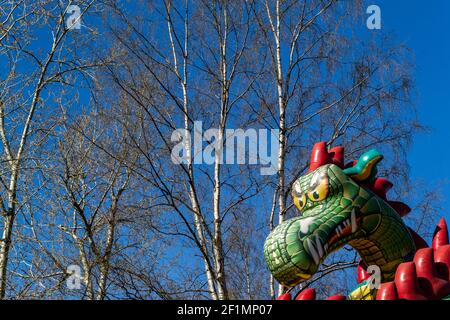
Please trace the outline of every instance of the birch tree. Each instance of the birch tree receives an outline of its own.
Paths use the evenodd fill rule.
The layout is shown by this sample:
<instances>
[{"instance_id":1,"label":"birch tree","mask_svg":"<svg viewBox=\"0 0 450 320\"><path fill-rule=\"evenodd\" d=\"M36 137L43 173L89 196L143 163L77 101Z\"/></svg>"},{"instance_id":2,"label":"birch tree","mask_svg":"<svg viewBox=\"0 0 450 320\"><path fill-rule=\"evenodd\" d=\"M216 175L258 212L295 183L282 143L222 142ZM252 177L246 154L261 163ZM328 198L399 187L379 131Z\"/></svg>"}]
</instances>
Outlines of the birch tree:
<instances>
[{"instance_id":1,"label":"birch tree","mask_svg":"<svg viewBox=\"0 0 450 320\"><path fill-rule=\"evenodd\" d=\"M113 86L146 114L145 125L151 133L133 139L135 145L145 156L147 164L136 169L155 186L155 193L161 194L160 206L175 214L180 224L169 218L167 224L171 227L159 232L178 236L189 242L203 262L206 287L212 299L223 299L240 295L230 292L227 265L235 277L238 271L249 274L249 260L257 261L251 239L235 239L236 224L242 224L245 213L255 214L255 223L260 223L261 215L253 213L266 210L269 229L293 213L288 197L290 185L307 168L310 145L319 140L344 144L350 158L366 147L383 145L392 154L399 157L407 147L414 128L414 115L406 116L402 107L414 110L409 100L410 77L408 59L399 59L406 51L381 33L379 38L364 40L353 31L365 12L357 1L351 4L334 1L288 1L231 3L218 1L197 3L169 1L157 4L148 4L148 9L141 12L156 12L150 32L145 24L146 18L136 17L123 6L112 4L114 15L121 23L110 28L116 43L117 60L127 61L108 70ZM196 153L192 148L191 134L195 119L201 119L206 127L219 129L214 143L220 151L227 139L223 133L230 124L244 128L251 126L279 130L278 168L276 178L256 177L251 166L230 169L222 164L219 154L215 153L210 166L195 164ZM169 136L178 128L183 129L186 162L179 167L160 160L169 158L173 144ZM337 257L321 274L329 274L340 268L349 268L355 265L353 256ZM242 256L242 264L230 259L238 250ZM276 297L275 284L271 278L269 295ZM233 287L248 284L251 277L244 281L233 281ZM399 179L404 172L403 168L393 172ZM238 177L249 182L240 184ZM261 233L270 231L258 227ZM247 285L247 297L252 294ZM261 264L259 272L266 272Z\"/></svg>"},{"instance_id":2,"label":"birch tree","mask_svg":"<svg viewBox=\"0 0 450 320\"><path fill-rule=\"evenodd\" d=\"M168 191L162 181L158 183L159 192L163 192L170 207L179 215L187 230L186 236L192 241L203 261L209 294L214 299L227 299L229 295L227 284L224 238L224 227L226 214L245 199L251 198L256 193L249 187L224 204L223 199L223 190L231 181L224 181L223 172L223 150L226 139L225 130L229 122L229 114L236 109L250 90L250 80L244 77L241 70L251 38L251 10L248 4L232 4L226 1L202 2L194 5L189 2L177 2L167 1L161 6L152 7L166 23L166 40L163 45L155 42L153 35L140 31L140 25L130 19L116 6L115 11L132 32L128 38L136 38L136 42L131 42L117 29L112 31L120 46L128 51L128 55L143 65L154 86L165 95L165 104L175 106L169 117L162 115L166 111L154 109L154 102L147 98L148 92L143 93L126 87L126 80L117 76L121 73L117 70L110 70L115 84L140 107L145 109L151 122L168 154L170 154L172 144L169 136L173 130L182 128L185 134L184 143L186 163L182 164L181 170L177 176L181 183L186 185L189 203L181 203L173 191ZM194 159L197 155L193 154L189 133L193 133L194 119L201 114L213 112L206 123L217 127L217 132L212 172L208 169L195 170ZM128 77L144 76L134 66L128 66L127 71L132 70ZM193 72L198 72L202 77L192 78ZM159 171L154 175L163 176L167 172ZM186 215L186 209L193 218L192 222ZM171 173L180 171L172 166ZM155 159L148 159L153 167ZM159 31L161 26L155 26Z\"/></svg>"},{"instance_id":3,"label":"birch tree","mask_svg":"<svg viewBox=\"0 0 450 320\"><path fill-rule=\"evenodd\" d=\"M2 144L1 202L2 218L2 235L0 247L0 298L6 297L8 284L8 264L12 244L15 223L18 213L23 206L20 187L22 177L26 170L24 164L29 161L34 153L31 151L33 139L46 139L51 131L40 127L37 118L50 110L48 101L52 96L52 90L70 83L72 75L84 73L96 64L80 63L75 55L68 35L71 30L66 25L66 20L69 16L68 7L63 6L57 1L1 1L0 53L5 64L1 81L0 112L0 133ZM92 1L79 2L81 18L92 8ZM38 30L42 27L41 35L47 32L52 36L40 43Z\"/></svg>"},{"instance_id":4,"label":"birch tree","mask_svg":"<svg viewBox=\"0 0 450 320\"><path fill-rule=\"evenodd\" d=\"M260 32L269 52L270 71L264 80L271 84L261 83L254 87L259 91L258 95L267 107L267 118L276 118L274 126L280 129L279 140L277 181L269 218L269 230L273 228L276 223L282 223L293 204L288 204L289 186L308 167L308 147L316 141L325 140L329 145L342 141L350 156L356 151L381 142L396 141L396 145L390 152L400 152L407 143L414 127L400 124L389 130L389 108L399 108L399 99L409 100L409 63L396 64L395 56L405 54L403 48L394 45L383 35L376 39L363 40L353 32L359 28L357 24L364 20L364 10L360 2L345 3L332 0L328 1L266 1L253 8ZM389 137L380 134L376 142L369 131L370 126L374 132L385 132ZM270 277L270 296L276 297L274 279ZM285 289L280 285L278 289L280 295ZM415 122L414 117L410 117L408 121ZM377 45L384 48L376 50ZM257 112L263 114L264 108Z\"/></svg>"}]
</instances>

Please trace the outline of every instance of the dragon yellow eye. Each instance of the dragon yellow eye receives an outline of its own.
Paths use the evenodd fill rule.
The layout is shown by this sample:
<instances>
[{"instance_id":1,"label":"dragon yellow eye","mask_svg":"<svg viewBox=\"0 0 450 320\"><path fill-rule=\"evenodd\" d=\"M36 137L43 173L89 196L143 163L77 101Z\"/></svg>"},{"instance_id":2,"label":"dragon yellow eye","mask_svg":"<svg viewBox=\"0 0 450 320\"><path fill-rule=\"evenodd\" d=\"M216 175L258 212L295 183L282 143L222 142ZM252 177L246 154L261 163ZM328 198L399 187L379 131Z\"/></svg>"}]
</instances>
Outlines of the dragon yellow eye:
<instances>
[{"instance_id":1,"label":"dragon yellow eye","mask_svg":"<svg viewBox=\"0 0 450 320\"><path fill-rule=\"evenodd\" d=\"M297 196L293 196L293 200L295 205L300 211L305 207L306 203L306 196L304 193L298 197Z\"/></svg>"},{"instance_id":2,"label":"dragon yellow eye","mask_svg":"<svg viewBox=\"0 0 450 320\"><path fill-rule=\"evenodd\" d=\"M311 181L310 190L307 194L310 200L315 202L325 200L328 195L328 178L327 174L319 173L313 177Z\"/></svg>"}]
</instances>

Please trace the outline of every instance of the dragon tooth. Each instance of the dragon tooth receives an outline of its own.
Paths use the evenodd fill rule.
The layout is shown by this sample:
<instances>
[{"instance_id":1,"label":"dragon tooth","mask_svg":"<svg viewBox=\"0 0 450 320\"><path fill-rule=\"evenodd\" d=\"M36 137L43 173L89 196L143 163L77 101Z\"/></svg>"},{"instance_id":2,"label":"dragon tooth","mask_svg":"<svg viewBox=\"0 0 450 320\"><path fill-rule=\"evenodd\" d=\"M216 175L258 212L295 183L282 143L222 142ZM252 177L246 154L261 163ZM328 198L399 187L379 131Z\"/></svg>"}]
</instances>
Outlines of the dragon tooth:
<instances>
[{"instance_id":1,"label":"dragon tooth","mask_svg":"<svg viewBox=\"0 0 450 320\"><path fill-rule=\"evenodd\" d=\"M339 226L337 226L335 230L339 238L341 236L342 232L341 227Z\"/></svg>"},{"instance_id":2,"label":"dragon tooth","mask_svg":"<svg viewBox=\"0 0 450 320\"><path fill-rule=\"evenodd\" d=\"M357 230L357 226L356 217L355 208L353 208L351 214L351 219L352 233L356 232Z\"/></svg>"},{"instance_id":3,"label":"dragon tooth","mask_svg":"<svg viewBox=\"0 0 450 320\"><path fill-rule=\"evenodd\" d=\"M316 243L316 247L318 251L319 257L322 258L324 254L324 252L322 242L319 236L316 233L315 237Z\"/></svg>"},{"instance_id":4,"label":"dragon tooth","mask_svg":"<svg viewBox=\"0 0 450 320\"><path fill-rule=\"evenodd\" d=\"M317 251L312 240L309 237L306 241L306 247L308 252L313 259L316 264L318 264L320 261L320 259Z\"/></svg>"}]
</instances>

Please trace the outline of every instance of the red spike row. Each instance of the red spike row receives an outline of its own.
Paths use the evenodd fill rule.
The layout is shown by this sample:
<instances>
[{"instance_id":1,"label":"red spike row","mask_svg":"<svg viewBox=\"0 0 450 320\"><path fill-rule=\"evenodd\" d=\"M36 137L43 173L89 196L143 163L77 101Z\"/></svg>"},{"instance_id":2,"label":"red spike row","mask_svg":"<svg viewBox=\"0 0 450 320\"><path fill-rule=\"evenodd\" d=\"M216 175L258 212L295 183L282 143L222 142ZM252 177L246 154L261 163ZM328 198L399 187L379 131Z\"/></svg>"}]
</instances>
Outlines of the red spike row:
<instances>
[{"instance_id":1,"label":"red spike row","mask_svg":"<svg viewBox=\"0 0 450 320\"><path fill-rule=\"evenodd\" d=\"M360 260L358 265L357 272L357 279L358 283L360 283L366 280L370 277L370 274L366 272L366 267L365 263L361 260Z\"/></svg>"},{"instance_id":2,"label":"red spike row","mask_svg":"<svg viewBox=\"0 0 450 320\"><path fill-rule=\"evenodd\" d=\"M447 296L450 292L450 283L446 280L439 278L435 266L434 261L433 248L424 248L417 251L414 260L416 271L418 278L419 284L421 288L427 295L433 299L438 299Z\"/></svg>"},{"instance_id":3,"label":"red spike row","mask_svg":"<svg viewBox=\"0 0 450 320\"><path fill-rule=\"evenodd\" d=\"M409 226L408 229L413 239L416 249L416 250L429 247L426 241L412 229Z\"/></svg>"},{"instance_id":4,"label":"red spike row","mask_svg":"<svg viewBox=\"0 0 450 320\"><path fill-rule=\"evenodd\" d=\"M295 299L296 300L316 300L316 292L314 288L308 288L299 293Z\"/></svg>"},{"instance_id":5,"label":"red spike row","mask_svg":"<svg viewBox=\"0 0 450 320\"><path fill-rule=\"evenodd\" d=\"M397 289L397 294L399 299L412 300L429 300L425 293L421 290L418 281L414 262L406 262L400 264L397 269L395 276L395 285Z\"/></svg>"},{"instance_id":6,"label":"red spike row","mask_svg":"<svg viewBox=\"0 0 450 320\"><path fill-rule=\"evenodd\" d=\"M447 227L446 222L444 218L441 218L435 230L433 237L432 244L432 248L435 249L439 248L440 246L447 245L449 244L449 240Z\"/></svg>"},{"instance_id":7,"label":"red spike row","mask_svg":"<svg viewBox=\"0 0 450 320\"><path fill-rule=\"evenodd\" d=\"M275 300L292 300L292 297L290 293L286 293L281 295Z\"/></svg>"}]
</instances>

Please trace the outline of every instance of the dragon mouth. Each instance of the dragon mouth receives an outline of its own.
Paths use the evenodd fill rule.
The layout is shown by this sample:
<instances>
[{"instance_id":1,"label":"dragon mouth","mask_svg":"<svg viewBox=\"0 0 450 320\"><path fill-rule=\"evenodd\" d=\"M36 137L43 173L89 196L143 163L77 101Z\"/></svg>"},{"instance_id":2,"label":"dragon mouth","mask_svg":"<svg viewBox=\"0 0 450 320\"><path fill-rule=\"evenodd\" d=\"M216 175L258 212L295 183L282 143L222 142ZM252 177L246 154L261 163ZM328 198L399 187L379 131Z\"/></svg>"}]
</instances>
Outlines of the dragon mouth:
<instances>
[{"instance_id":1,"label":"dragon mouth","mask_svg":"<svg viewBox=\"0 0 450 320\"><path fill-rule=\"evenodd\" d=\"M320 265L329 254L346 244L354 237L356 232L360 229L362 218L354 208L345 218L332 226L330 225L334 220L327 221L317 225L317 217L313 215L311 216L294 218L286 221L273 230L267 239L265 245L265 256L270 270L275 278L284 285L291 287L305 281L313 276L317 272Z\"/></svg>"},{"instance_id":2,"label":"dragon mouth","mask_svg":"<svg viewBox=\"0 0 450 320\"><path fill-rule=\"evenodd\" d=\"M347 243L350 237L358 230L362 219L356 212L354 208L349 216L351 217L345 219L336 226L329 237L327 241L323 242L321 238L316 234L311 237L306 238L303 243L306 251L310 256L313 260L315 264L320 265L321 261L327 257L327 255L339 248L343 245Z\"/></svg>"},{"instance_id":3,"label":"dragon mouth","mask_svg":"<svg viewBox=\"0 0 450 320\"><path fill-rule=\"evenodd\" d=\"M346 240L357 231L358 231L362 220L361 216L356 213L355 209L353 209L349 218L346 219L337 226L331 236L328 240L326 244L327 247L330 248L330 251L334 251L342 242L346 243Z\"/></svg>"}]
</instances>

